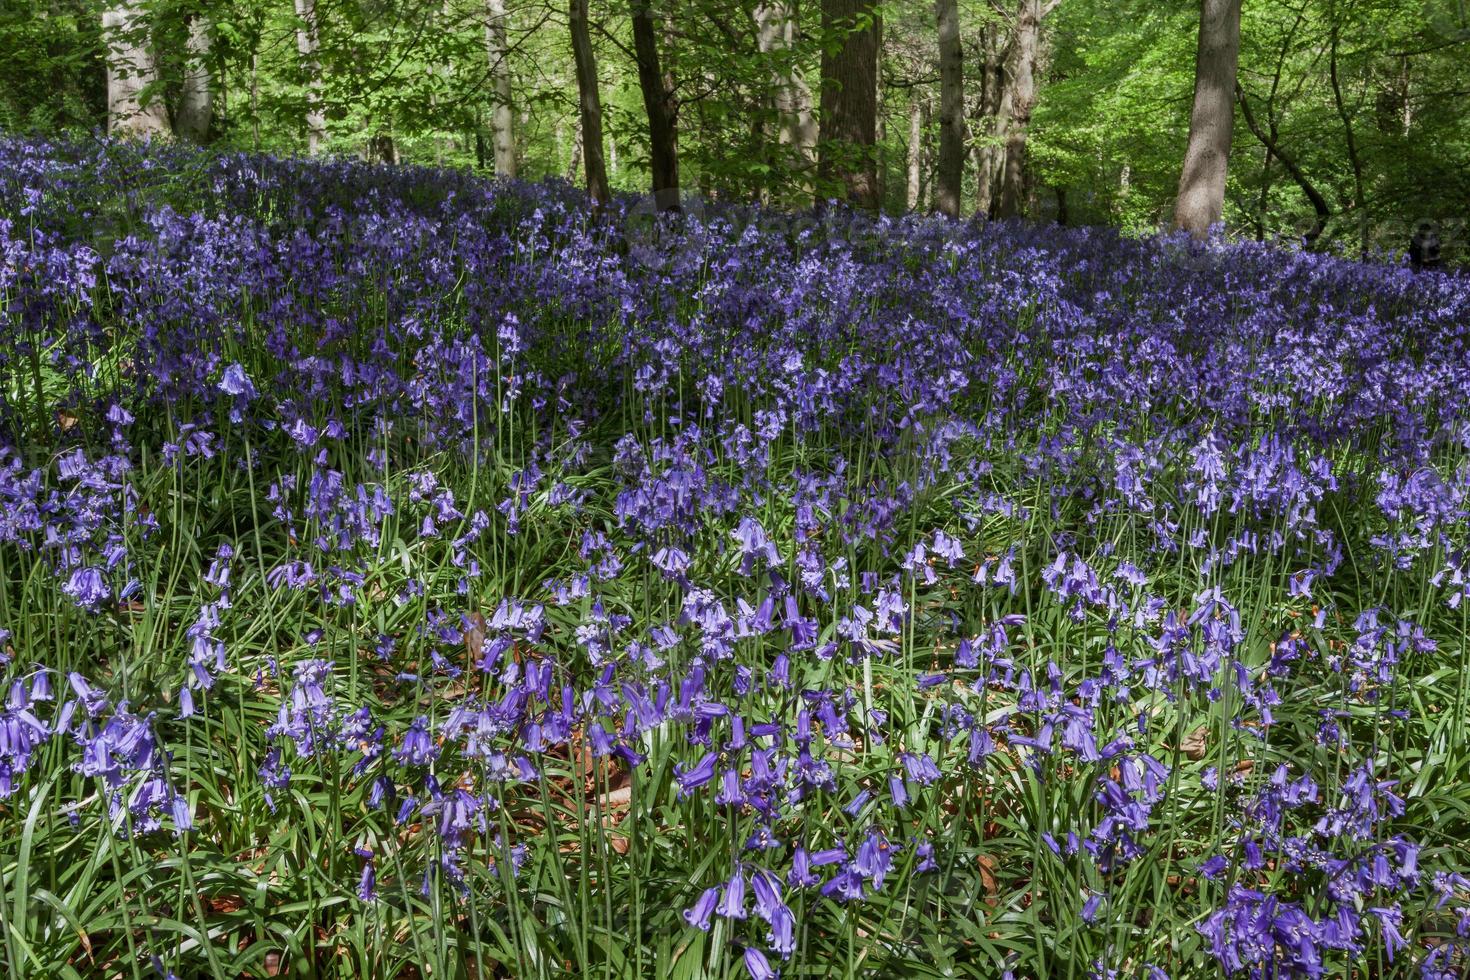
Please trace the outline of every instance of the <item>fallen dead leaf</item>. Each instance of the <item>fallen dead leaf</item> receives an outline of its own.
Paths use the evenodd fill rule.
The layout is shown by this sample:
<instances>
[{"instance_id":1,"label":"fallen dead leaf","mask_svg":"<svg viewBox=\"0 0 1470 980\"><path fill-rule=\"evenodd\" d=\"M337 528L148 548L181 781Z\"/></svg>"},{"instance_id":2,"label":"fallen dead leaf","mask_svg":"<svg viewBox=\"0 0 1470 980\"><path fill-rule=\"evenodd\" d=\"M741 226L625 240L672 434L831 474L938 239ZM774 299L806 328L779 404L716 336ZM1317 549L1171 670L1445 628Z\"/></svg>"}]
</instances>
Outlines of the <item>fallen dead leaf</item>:
<instances>
[{"instance_id":1,"label":"fallen dead leaf","mask_svg":"<svg viewBox=\"0 0 1470 980\"><path fill-rule=\"evenodd\" d=\"M1196 761L1204 758L1208 747L1208 739L1209 731L1208 727L1202 725L1191 732L1185 739L1181 745L1181 750L1186 757Z\"/></svg>"}]
</instances>

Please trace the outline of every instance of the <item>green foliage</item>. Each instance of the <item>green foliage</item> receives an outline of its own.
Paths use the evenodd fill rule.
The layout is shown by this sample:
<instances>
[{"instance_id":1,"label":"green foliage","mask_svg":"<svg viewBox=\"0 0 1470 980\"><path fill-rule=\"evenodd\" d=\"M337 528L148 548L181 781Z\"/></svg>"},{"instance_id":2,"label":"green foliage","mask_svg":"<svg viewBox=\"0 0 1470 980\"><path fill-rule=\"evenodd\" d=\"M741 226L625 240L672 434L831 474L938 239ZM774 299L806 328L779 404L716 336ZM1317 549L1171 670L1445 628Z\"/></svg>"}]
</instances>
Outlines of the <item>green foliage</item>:
<instances>
[{"instance_id":1,"label":"green foliage","mask_svg":"<svg viewBox=\"0 0 1470 980\"><path fill-rule=\"evenodd\" d=\"M92 127L105 121L105 63L98 10L87 0L44 3L40 0L3 0L0 4L0 127L17 130L51 130Z\"/></svg>"},{"instance_id":2,"label":"green foliage","mask_svg":"<svg viewBox=\"0 0 1470 980\"><path fill-rule=\"evenodd\" d=\"M1253 0L1244 5L1240 81L1263 123L1327 201L1332 212L1322 244L1344 250L1401 249L1418 219L1438 221L1448 256L1463 255L1470 199L1470 7L1458 0ZM1186 133L1193 78L1196 7L1182 0L1062 0L1046 21L1039 100L1030 129L1030 193L1032 215L1141 230L1158 228L1170 215ZM317 12L329 152L488 170L493 105L483 0L320 0ZM810 161L781 140L775 100L779 77L795 73L817 97L823 36L816 2L790 4L797 26L789 45L762 52L757 39L757 0L672 0L658 8L663 58L677 107L681 169L687 191L800 205L811 186ZM142 27L164 77L148 94L175 105L190 17L207 19L215 106L212 138L227 146L291 153L304 151L307 87L295 34L301 23L286 0L139 0ZM7 0L0 15L0 126L15 130L99 129L106 125L105 52L99 30L103 0ZM576 171L577 101L563 5L543 0L510 0L508 34L520 175L581 177ZM930 192L938 127L933 9L924 0L885 3L878 157L886 209L909 205L910 109L927 109L918 153L920 208ZM591 5L612 184L633 192L646 187L648 144L625 5L607 0ZM1227 222L1238 235L1296 240L1312 221L1307 197L1282 165L1238 119L1227 203ZM966 0L961 6L971 146L989 142L981 90L1001 82L1014 11L1009 5ZM966 196L973 202L979 194L973 157L967 161Z\"/></svg>"}]
</instances>

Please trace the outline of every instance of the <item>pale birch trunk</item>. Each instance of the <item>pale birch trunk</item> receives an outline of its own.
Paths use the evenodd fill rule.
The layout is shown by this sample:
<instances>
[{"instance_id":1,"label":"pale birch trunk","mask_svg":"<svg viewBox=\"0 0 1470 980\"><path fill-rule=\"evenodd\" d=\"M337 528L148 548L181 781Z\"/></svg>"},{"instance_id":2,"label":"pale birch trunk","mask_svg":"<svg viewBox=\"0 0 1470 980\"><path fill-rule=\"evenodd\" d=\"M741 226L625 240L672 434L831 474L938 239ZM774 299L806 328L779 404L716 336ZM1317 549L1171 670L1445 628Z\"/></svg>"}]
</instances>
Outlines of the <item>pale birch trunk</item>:
<instances>
[{"instance_id":1,"label":"pale birch trunk","mask_svg":"<svg viewBox=\"0 0 1470 980\"><path fill-rule=\"evenodd\" d=\"M915 211L920 205L922 185L923 149L922 145L924 108L922 99L913 94L910 104L908 145L907 150L907 182L905 200L906 210Z\"/></svg>"},{"instance_id":2,"label":"pale birch trunk","mask_svg":"<svg viewBox=\"0 0 1470 980\"><path fill-rule=\"evenodd\" d=\"M993 24L986 29L984 37L985 62L977 108L977 128L980 137L974 144L973 153L976 170L977 188L976 214L993 216L997 195L1000 166L1003 161L1004 139L1009 120L1010 88L1007 82L1005 47L999 25Z\"/></svg>"},{"instance_id":3,"label":"pale birch trunk","mask_svg":"<svg viewBox=\"0 0 1470 980\"><path fill-rule=\"evenodd\" d=\"M792 52L795 43L797 27L796 13L790 0L768 0L757 5L754 12L758 48L771 64L773 87L773 103L778 117L779 141L793 152L798 168L804 171L813 166L818 133L811 91L794 63Z\"/></svg>"},{"instance_id":4,"label":"pale birch trunk","mask_svg":"<svg viewBox=\"0 0 1470 980\"><path fill-rule=\"evenodd\" d=\"M102 13L103 36L107 47L108 130L110 134L132 136L166 136L171 132L166 108L161 98L153 98L145 105L142 98L143 89L158 80L157 66L145 35L141 11L131 2Z\"/></svg>"},{"instance_id":5,"label":"pale birch trunk","mask_svg":"<svg viewBox=\"0 0 1470 980\"><path fill-rule=\"evenodd\" d=\"M307 108L305 117L308 154L314 156L319 155L324 149L327 137L319 52L319 27L316 14L316 0L295 0L295 9L299 23L296 30L297 47L307 87Z\"/></svg>"},{"instance_id":6,"label":"pale birch trunk","mask_svg":"<svg viewBox=\"0 0 1470 980\"><path fill-rule=\"evenodd\" d=\"M175 113L175 132L182 138L201 144L208 138L212 119L212 98L211 81L207 61L210 50L209 26L203 15L191 18L186 50L186 56L178 106Z\"/></svg>"},{"instance_id":7,"label":"pale birch trunk","mask_svg":"<svg viewBox=\"0 0 1470 980\"><path fill-rule=\"evenodd\" d=\"M499 176L514 178L517 172L512 84L509 62L509 49L507 39L507 14L505 0L486 0L487 21L486 26L486 44L490 67L494 100L491 122L495 173Z\"/></svg>"}]
</instances>

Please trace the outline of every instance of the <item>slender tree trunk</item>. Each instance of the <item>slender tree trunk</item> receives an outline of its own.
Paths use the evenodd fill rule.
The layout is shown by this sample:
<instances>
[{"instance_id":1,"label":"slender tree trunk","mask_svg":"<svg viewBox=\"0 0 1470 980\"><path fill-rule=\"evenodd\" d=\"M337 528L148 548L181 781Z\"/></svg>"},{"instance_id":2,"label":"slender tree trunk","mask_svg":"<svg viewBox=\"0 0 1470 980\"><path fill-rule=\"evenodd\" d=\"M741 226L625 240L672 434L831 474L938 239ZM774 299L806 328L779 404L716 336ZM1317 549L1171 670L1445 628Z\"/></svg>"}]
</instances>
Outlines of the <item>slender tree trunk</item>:
<instances>
[{"instance_id":1,"label":"slender tree trunk","mask_svg":"<svg viewBox=\"0 0 1470 980\"><path fill-rule=\"evenodd\" d=\"M505 0L486 0L486 45L490 68L494 104L491 115L491 125L495 171L498 176L514 178L517 172L514 132L514 109L507 37L507 13Z\"/></svg>"},{"instance_id":2,"label":"slender tree trunk","mask_svg":"<svg viewBox=\"0 0 1470 980\"><path fill-rule=\"evenodd\" d=\"M183 75L174 128L178 136L196 143L203 143L209 138L213 105L210 75L207 60L210 50L209 25L203 15L195 15L190 21Z\"/></svg>"},{"instance_id":3,"label":"slender tree trunk","mask_svg":"<svg viewBox=\"0 0 1470 980\"><path fill-rule=\"evenodd\" d=\"M1354 217L1358 224L1359 255L1367 256L1367 236L1363 166L1357 144L1352 115L1346 103L1340 78L1339 61L1340 25L1337 14L1337 7L1335 0L1329 4L1329 16L1331 20L1329 71L1336 111L1343 124L1347 154L1353 172L1354 184L1352 206Z\"/></svg>"},{"instance_id":4,"label":"slender tree trunk","mask_svg":"<svg viewBox=\"0 0 1470 980\"><path fill-rule=\"evenodd\" d=\"M778 120L780 143L792 152L797 170L804 172L810 169L814 162L818 134L811 93L794 60L793 50L796 37L797 19L791 0L763 0L754 10L758 50L770 61L774 93L773 102Z\"/></svg>"},{"instance_id":5,"label":"slender tree trunk","mask_svg":"<svg viewBox=\"0 0 1470 980\"><path fill-rule=\"evenodd\" d=\"M389 131L379 131L370 136L363 147L362 155L368 162L390 164L397 164L399 160L395 139Z\"/></svg>"},{"instance_id":6,"label":"slender tree trunk","mask_svg":"<svg viewBox=\"0 0 1470 980\"><path fill-rule=\"evenodd\" d=\"M259 154L261 146L259 102L259 51L252 47L250 74L250 105L252 132L252 149Z\"/></svg>"},{"instance_id":7,"label":"slender tree trunk","mask_svg":"<svg viewBox=\"0 0 1470 980\"><path fill-rule=\"evenodd\" d=\"M166 136L171 131L163 98L155 97L144 104L141 90L158 80L157 66L147 39L142 10L132 1L102 13L103 38L107 48L107 72L108 132L117 135L146 136Z\"/></svg>"},{"instance_id":8,"label":"slender tree trunk","mask_svg":"<svg viewBox=\"0 0 1470 980\"><path fill-rule=\"evenodd\" d=\"M296 32L297 45L307 89L307 107L305 116L308 154L312 156L320 155L324 148L327 134L323 98L323 89L319 53L319 30L316 0L295 0L295 9L298 20Z\"/></svg>"},{"instance_id":9,"label":"slender tree trunk","mask_svg":"<svg viewBox=\"0 0 1470 980\"><path fill-rule=\"evenodd\" d=\"M879 38L882 31L877 0L822 0L822 34L825 41L821 70L821 107L819 175L825 180L842 180L848 200L859 207L877 210L880 200L875 158Z\"/></svg>"},{"instance_id":10,"label":"slender tree trunk","mask_svg":"<svg viewBox=\"0 0 1470 980\"><path fill-rule=\"evenodd\" d=\"M1020 0L1012 42L1012 61L1008 79L1010 92L1009 118L1007 123L996 215L1002 218L1023 216L1027 209L1027 141L1029 125L1037 98L1036 77L1041 45L1041 22L1056 5L1057 0L1052 0L1044 6L1041 0Z\"/></svg>"},{"instance_id":11,"label":"slender tree trunk","mask_svg":"<svg viewBox=\"0 0 1470 980\"><path fill-rule=\"evenodd\" d=\"M965 136L963 50L961 45L958 0L936 0L940 82L939 149L935 188L936 211L957 218L960 212L965 150Z\"/></svg>"},{"instance_id":12,"label":"slender tree trunk","mask_svg":"<svg viewBox=\"0 0 1470 980\"><path fill-rule=\"evenodd\" d=\"M632 23L634 47L641 92L648 122L652 178L651 189L658 210L679 210L679 177L678 168L676 114L672 93L660 65L657 28L649 0L632 0Z\"/></svg>"},{"instance_id":13,"label":"slender tree trunk","mask_svg":"<svg viewBox=\"0 0 1470 980\"><path fill-rule=\"evenodd\" d=\"M583 153L583 144L581 130L579 126L574 136L567 171L567 177L568 181L574 181L582 165Z\"/></svg>"},{"instance_id":14,"label":"slender tree trunk","mask_svg":"<svg viewBox=\"0 0 1470 980\"><path fill-rule=\"evenodd\" d=\"M1240 33L1241 0L1202 0L1197 50L1195 86L1188 141L1174 213L1174 226L1202 239L1222 219L1233 124Z\"/></svg>"},{"instance_id":15,"label":"slender tree trunk","mask_svg":"<svg viewBox=\"0 0 1470 980\"><path fill-rule=\"evenodd\" d=\"M1005 66L1004 45L997 25L991 24L983 32L984 69L981 75L981 89L977 105L976 129L980 135L973 148L976 169L977 189L976 213L993 217L996 203L1000 165L1003 161L1003 141L1009 118L1010 90Z\"/></svg>"},{"instance_id":16,"label":"slender tree trunk","mask_svg":"<svg viewBox=\"0 0 1470 980\"><path fill-rule=\"evenodd\" d=\"M876 181L876 192L879 209L886 199L887 181L887 157L884 151L887 141L885 93L881 83L880 73L875 72L874 80L875 84L874 98L875 102L875 136L873 152ZM880 32L877 62L881 66L882 52L882 37Z\"/></svg>"},{"instance_id":17,"label":"slender tree trunk","mask_svg":"<svg viewBox=\"0 0 1470 980\"><path fill-rule=\"evenodd\" d=\"M920 205L922 186L924 104L922 98L914 91L910 98L909 127L907 154L907 181L905 201L906 210L915 211Z\"/></svg>"},{"instance_id":18,"label":"slender tree trunk","mask_svg":"<svg viewBox=\"0 0 1470 980\"><path fill-rule=\"evenodd\" d=\"M575 184L577 175L582 171L582 126L580 122L572 132L572 155L566 163L566 180ZM562 125L557 122L556 137L557 156L562 156Z\"/></svg>"},{"instance_id":19,"label":"slender tree trunk","mask_svg":"<svg viewBox=\"0 0 1470 980\"><path fill-rule=\"evenodd\" d=\"M1262 164L1261 185L1259 190L1255 228L1255 237L1258 242L1264 242L1267 234L1267 219L1269 207L1270 192L1273 186L1272 175L1272 156L1271 151L1263 146L1262 151Z\"/></svg>"},{"instance_id":20,"label":"slender tree trunk","mask_svg":"<svg viewBox=\"0 0 1470 980\"><path fill-rule=\"evenodd\" d=\"M1401 60L1400 85L1402 96L1401 111L1402 135L1407 137L1412 127L1413 119L1413 109L1410 97L1411 89L1411 79L1409 54L1404 54Z\"/></svg>"},{"instance_id":21,"label":"slender tree trunk","mask_svg":"<svg viewBox=\"0 0 1470 980\"><path fill-rule=\"evenodd\" d=\"M579 94L580 138L588 192L599 206L608 203L611 198L603 152L602 119L596 60L591 44L588 17L588 0L570 0L569 15L571 41Z\"/></svg>"}]
</instances>

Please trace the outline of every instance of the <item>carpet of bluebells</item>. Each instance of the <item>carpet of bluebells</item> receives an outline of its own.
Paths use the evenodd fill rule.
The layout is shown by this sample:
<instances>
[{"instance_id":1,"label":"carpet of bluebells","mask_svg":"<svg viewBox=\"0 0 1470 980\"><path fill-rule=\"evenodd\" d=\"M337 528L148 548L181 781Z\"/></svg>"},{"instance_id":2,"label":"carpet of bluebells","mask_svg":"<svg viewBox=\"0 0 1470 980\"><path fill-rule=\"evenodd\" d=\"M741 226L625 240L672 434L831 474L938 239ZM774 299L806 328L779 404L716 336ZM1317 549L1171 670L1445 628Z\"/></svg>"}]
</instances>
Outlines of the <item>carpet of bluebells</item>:
<instances>
[{"instance_id":1,"label":"carpet of bluebells","mask_svg":"<svg viewBox=\"0 0 1470 980\"><path fill-rule=\"evenodd\" d=\"M113 144L1 139L0 159L0 929L7 977L1215 977L1462 977L1470 966L1470 550L1470 279L1256 246L919 217L790 216L727 205L656 219L628 200L597 212L571 186L498 184L463 174Z\"/></svg>"}]
</instances>

